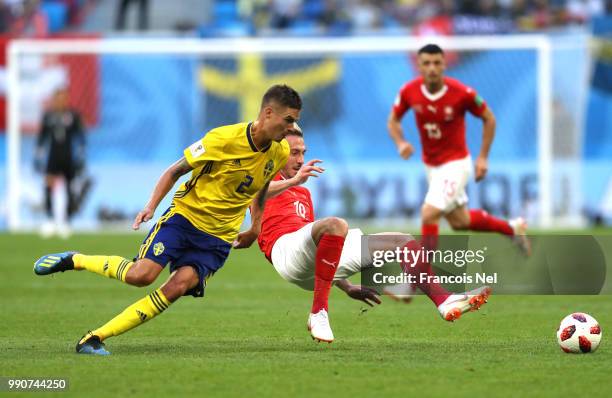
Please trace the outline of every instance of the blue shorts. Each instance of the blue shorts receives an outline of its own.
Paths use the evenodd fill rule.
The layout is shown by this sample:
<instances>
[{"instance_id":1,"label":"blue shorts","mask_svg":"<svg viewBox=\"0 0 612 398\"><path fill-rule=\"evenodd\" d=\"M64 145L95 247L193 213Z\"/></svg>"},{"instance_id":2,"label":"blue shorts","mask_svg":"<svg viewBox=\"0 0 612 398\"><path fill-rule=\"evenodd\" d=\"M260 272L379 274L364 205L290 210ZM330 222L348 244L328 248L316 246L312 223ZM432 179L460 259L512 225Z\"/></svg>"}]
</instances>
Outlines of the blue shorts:
<instances>
[{"instance_id":1,"label":"blue shorts","mask_svg":"<svg viewBox=\"0 0 612 398\"><path fill-rule=\"evenodd\" d=\"M164 267L170 264L170 273L183 266L190 266L196 269L199 277L199 282L197 286L184 294L196 297L203 297L207 279L222 267L230 252L231 245L223 240L195 228L185 217L168 209L151 229L140 248L138 258L147 258Z\"/></svg>"}]
</instances>

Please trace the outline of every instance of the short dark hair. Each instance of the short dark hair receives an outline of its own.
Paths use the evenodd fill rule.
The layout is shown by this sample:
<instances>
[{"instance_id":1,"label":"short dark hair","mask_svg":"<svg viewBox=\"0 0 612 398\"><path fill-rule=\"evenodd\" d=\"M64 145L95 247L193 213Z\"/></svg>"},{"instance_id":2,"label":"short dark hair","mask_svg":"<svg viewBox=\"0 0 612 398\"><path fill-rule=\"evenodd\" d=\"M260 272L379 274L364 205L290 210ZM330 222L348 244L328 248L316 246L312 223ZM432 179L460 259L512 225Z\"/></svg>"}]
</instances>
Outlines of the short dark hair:
<instances>
[{"instance_id":1,"label":"short dark hair","mask_svg":"<svg viewBox=\"0 0 612 398\"><path fill-rule=\"evenodd\" d=\"M267 105L271 102L275 102L283 106L294 109L301 110L302 106L302 101L297 91L290 87L284 84L280 85L274 85L267 90L263 97L261 106L262 108Z\"/></svg>"},{"instance_id":2,"label":"short dark hair","mask_svg":"<svg viewBox=\"0 0 612 398\"><path fill-rule=\"evenodd\" d=\"M444 50L443 52L442 48L435 44L427 44L419 49L418 51L418 55L423 54L421 53L432 54L440 54L444 55Z\"/></svg>"},{"instance_id":3,"label":"short dark hair","mask_svg":"<svg viewBox=\"0 0 612 398\"><path fill-rule=\"evenodd\" d=\"M304 138L304 136L303 132L300 126L296 123L294 123L295 127L295 128L289 130L286 135L288 136L291 135Z\"/></svg>"}]
</instances>

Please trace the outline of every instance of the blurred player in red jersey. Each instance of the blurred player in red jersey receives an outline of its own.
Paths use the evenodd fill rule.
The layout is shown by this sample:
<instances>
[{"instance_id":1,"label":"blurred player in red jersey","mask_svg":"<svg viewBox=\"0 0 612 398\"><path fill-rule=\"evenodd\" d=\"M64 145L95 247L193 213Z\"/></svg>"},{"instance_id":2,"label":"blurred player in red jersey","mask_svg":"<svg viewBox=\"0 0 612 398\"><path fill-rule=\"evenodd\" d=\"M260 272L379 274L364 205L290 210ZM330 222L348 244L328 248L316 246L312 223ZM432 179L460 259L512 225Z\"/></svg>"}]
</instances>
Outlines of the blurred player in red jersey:
<instances>
[{"instance_id":1,"label":"blurred player in red jersey","mask_svg":"<svg viewBox=\"0 0 612 398\"><path fill-rule=\"evenodd\" d=\"M434 250L437 246L439 221L443 216L454 230L467 230L496 232L504 234L512 238L526 255L530 255L530 243L525 234L527 226L523 218L518 218L508 221L499 219L480 209L468 210L465 188L472 169L472 162L466 143L465 115L468 111L483 121L483 138L480 152L475 163L475 178L477 182L484 178L488 169L488 155L495 133L496 120L493 114L481 97L471 88L454 79L444 76L445 64L443 49L434 44L429 44L419 49L417 58L419 71L421 76L405 84L400 90L388 119L388 130L398 149L399 155L406 160L413 154L414 148L404 137L401 120L408 109L413 109L423 149L422 159L425 164L429 186L421 211L423 243L426 248Z\"/></svg>"},{"instance_id":2,"label":"blurred player in red jersey","mask_svg":"<svg viewBox=\"0 0 612 398\"><path fill-rule=\"evenodd\" d=\"M269 185L266 205L262 219L261 232L258 239L260 248L282 278L307 290L314 290L313 304L307 325L312 337L319 341L331 342L334 338L329 322L328 311L328 297L333 282L351 298L363 301L369 305L381 303L376 289L352 284L346 279L365 268L373 267L371 258L362 261L361 238L363 234L360 229L349 229L347 222L341 218L331 217L315 220L312 199L308 189L300 185L325 170L316 165L322 161L315 159L304 164L305 146L301 129L296 125L295 129L286 136L290 146L289 161ZM416 286L429 296L436 305L442 317L450 321L457 319L463 313L481 307L491 290L486 286L461 294L452 294L437 284L416 282ZM410 235L394 232L385 232L367 240L369 255L376 250L392 250L406 246L414 250L419 250L420 246ZM399 284L385 289L385 293L396 299L408 299L414 291L411 285ZM429 264L419 263L403 267L406 273L419 273L434 275Z\"/></svg>"}]
</instances>

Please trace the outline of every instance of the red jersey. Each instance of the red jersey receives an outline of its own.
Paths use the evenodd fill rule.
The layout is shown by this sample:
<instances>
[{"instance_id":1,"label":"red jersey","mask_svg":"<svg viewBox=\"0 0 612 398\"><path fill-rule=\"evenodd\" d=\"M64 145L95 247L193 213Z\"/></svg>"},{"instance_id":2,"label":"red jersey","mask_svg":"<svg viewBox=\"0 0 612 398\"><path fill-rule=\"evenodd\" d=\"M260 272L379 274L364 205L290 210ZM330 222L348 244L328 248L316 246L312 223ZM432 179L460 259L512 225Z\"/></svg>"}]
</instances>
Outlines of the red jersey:
<instances>
[{"instance_id":1,"label":"red jersey","mask_svg":"<svg viewBox=\"0 0 612 398\"><path fill-rule=\"evenodd\" d=\"M307 188L300 186L296 186L288 189L276 196L266 201L262 221L261 231L258 238L258 243L261 250L271 262L272 249L276 241L283 235L297 231L305 225L314 221L314 214L313 205L310 192ZM279 173L274 179L275 182L284 178Z\"/></svg>"},{"instance_id":2,"label":"red jersey","mask_svg":"<svg viewBox=\"0 0 612 398\"><path fill-rule=\"evenodd\" d=\"M443 78L444 84L442 89L434 94L429 93L424 85L422 76L407 83L401 88L393 106L393 112L399 120L408 109L413 109L420 136L423 152L423 161L428 165L437 166L453 160L465 158L469 154L466 142L465 129L465 114L467 110L475 116L481 116L486 109L486 104L478 94L471 88L454 79L446 77Z\"/></svg>"}]
</instances>

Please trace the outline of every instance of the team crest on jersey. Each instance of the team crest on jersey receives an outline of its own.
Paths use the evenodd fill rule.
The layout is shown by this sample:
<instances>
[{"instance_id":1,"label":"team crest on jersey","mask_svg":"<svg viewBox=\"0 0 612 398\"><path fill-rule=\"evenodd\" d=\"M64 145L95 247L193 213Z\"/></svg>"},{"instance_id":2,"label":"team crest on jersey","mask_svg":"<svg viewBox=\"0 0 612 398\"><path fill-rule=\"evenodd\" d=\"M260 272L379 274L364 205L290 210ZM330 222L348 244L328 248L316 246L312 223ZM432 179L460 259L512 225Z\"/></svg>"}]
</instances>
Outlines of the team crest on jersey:
<instances>
[{"instance_id":1,"label":"team crest on jersey","mask_svg":"<svg viewBox=\"0 0 612 398\"><path fill-rule=\"evenodd\" d=\"M161 242L159 242L155 244L153 248L153 253L157 256L161 255L164 252L165 248L164 244Z\"/></svg>"},{"instance_id":2,"label":"team crest on jersey","mask_svg":"<svg viewBox=\"0 0 612 398\"><path fill-rule=\"evenodd\" d=\"M268 178L270 176L274 169L274 162L273 160L269 160L266 164L264 170L264 178Z\"/></svg>"}]
</instances>

